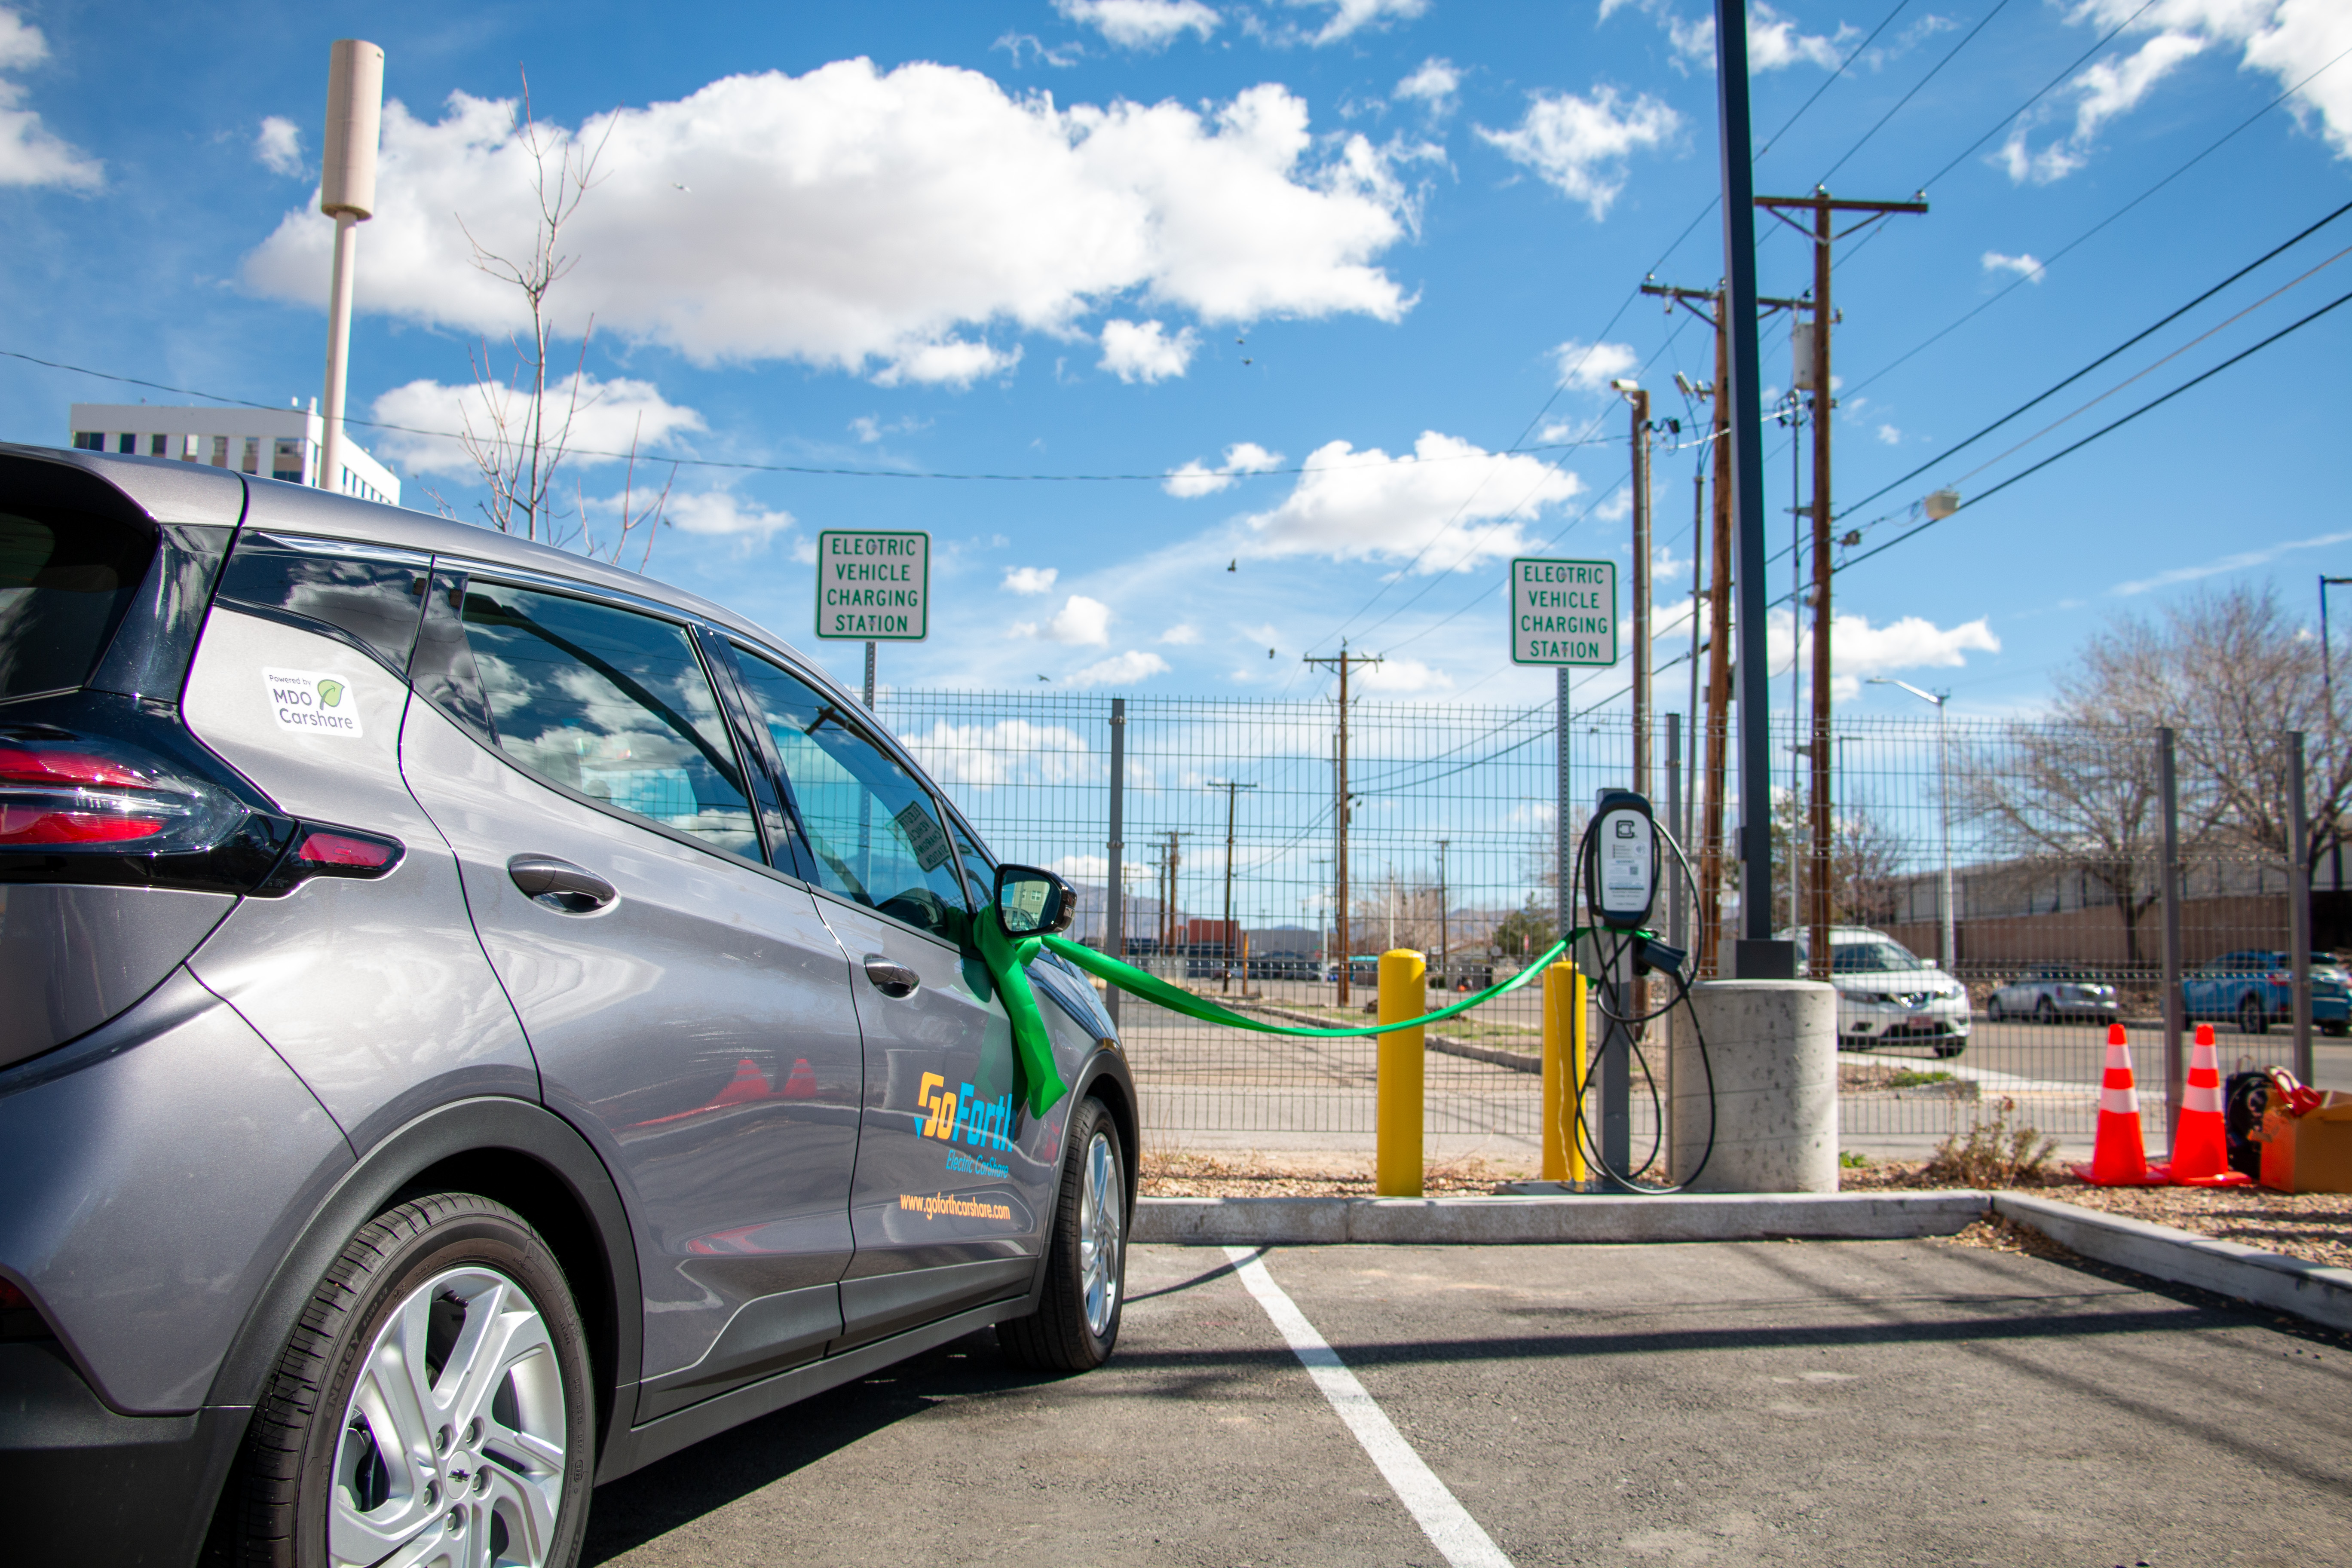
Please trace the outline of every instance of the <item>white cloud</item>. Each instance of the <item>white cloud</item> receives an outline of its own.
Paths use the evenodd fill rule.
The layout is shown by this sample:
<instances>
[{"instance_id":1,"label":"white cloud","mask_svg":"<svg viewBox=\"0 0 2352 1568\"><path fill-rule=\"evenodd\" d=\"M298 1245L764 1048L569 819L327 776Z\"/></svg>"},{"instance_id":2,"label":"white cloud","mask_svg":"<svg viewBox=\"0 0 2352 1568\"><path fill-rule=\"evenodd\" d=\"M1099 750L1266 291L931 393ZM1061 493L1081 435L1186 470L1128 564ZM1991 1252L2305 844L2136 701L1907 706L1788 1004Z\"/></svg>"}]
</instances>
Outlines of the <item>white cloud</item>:
<instances>
[{"instance_id":1,"label":"white cloud","mask_svg":"<svg viewBox=\"0 0 2352 1568\"><path fill-rule=\"evenodd\" d=\"M1058 577L1058 569L1051 567L1025 567L1008 568L1000 586L1002 590L1025 595L1035 595L1050 592Z\"/></svg>"},{"instance_id":2,"label":"white cloud","mask_svg":"<svg viewBox=\"0 0 2352 1568\"><path fill-rule=\"evenodd\" d=\"M255 139L254 147L256 157L275 174L296 178L305 173L301 152L299 129L294 122L281 116L264 117Z\"/></svg>"},{"instance_id":3,"label":"white cloud","mask_svg":"<svg viewBox=\"0 0 2352 1568\"><path fill-rule=\"evenodd\" d=\"M1142 322L1114 319L1105 322L1100 337L1104 352L1099 366L1130 384L1139 380L1147 384L1183 374L1199 344L1195 330L1188 326L1171 337L1158 320Z\"/></svg>"},{"instance_id":4,"label":"white cloud","mask_svg":"<svg viewBox=\"0 0 2352 1568\"><path fill-rule=\"evenodd\" d=\"M1017 623L1010 629L1015 637L1043 637L1071 646L1108 646L1108 627L1112 613L1107 605L1084 595L1072 595L1060 611L1041 626L1036 623Z\"/></svg>"},{"instance_id":5,"label":"white cloud","mask_svg":"<svg viewBox=\"0 0 2352 1568\"><path fill-rule=\"evenodd\" d=\"M1560 387L1586 391L1607 391L1612 381L1630 374L1640 363L1638 353L1628 344L1602 342L1588 344L1571 338L1553 349ZM1547 440L1559 438L1549 426L1544 434Z\"/></svg>"},{"instance_id":6,"label":"white cloud","mask_svg":"<svg viewBox=\"0 0 2352 1568\"><path fill-rule=\"evenodd\" d=\"M1988 273L2007 272L2038 283L2042 281L2043 264L2028 252L2013 256L1989 250L1981 257L1981 267Z\"/></svg>"},{"instance_id":7,"label":"white cloud","mask_svg":"<svg viewBox=\"0 0 2352 1568\"><path fill-rule=\"evenodd\" d=\"M2164 587L2268 563L2292 552L2335 546L2352 540L2352 532L2336 532L2304 540L2286 542L2248 552L2237 552L2197 564L2166 571L2147 578L2119 584L2108 591L2116 595L2128 596Z\"/></svg>"},{"instance_id":8,"label":"white cloud","mask_svg":"<svg viewBox=\"0 0 2352 1568\"><path fill-rule=\"evenodd\" d=\"M360 429L359 436L377 456L399 461L412 473L470 475L478 471L457 436L469 428L487 438L500 410L519 427L529 399L502 386L448 385L420 379L389 390L376 398L370 412L379 426L399 428ZM652 383L625 378L600 380L592 374L579 379L580 405L569 429L570 462L585 468L625 459L634 438L641 454L661 449L675 434L707 427L696 410L668 404ZM568 402L569 384L550 389L549 416L554 419Z\"/></svg>"},{"instance_id":9,"label":"white cloud","mask_svg":"<svg viewBox=\"0 0 2352 1568\"><path fill-rule=\"evenodd\" d=\"M1430 0L1286 0L1293 8L1329 8L1334 12L1322 27L1307 40L1317 47L1341 41L1367 26L1384 26L1392 20L1412 20L1426 13Z\"/></svg>"},{"instance_id":10,"label":"white cloud","mask_svg":"<svg viewBox=\"0 0 2352 1568\"><path fill-rule=\"evenodd\" d=\"M1804 63L1832 70L1843 59L1847 41L1858 32L1843 23L1830 36L1801 34L1796 22L1759 0L1747 15L1748 52L1750 72L1764 72ZM1678 68L1699 68L1712 72L1715 61L1716 31L1712 16L1685 20L1661 0L1642 0L1641 8L1654 15L1667 32ZM1600 16L1602 21L1632 0L1604 0Z\"/></svg>"},{"instance_id":11,"label":"white cloud","mask_svg":"<svg viewBox=\"0 0 2352 1568\"><path fill-rule=\"evenodd\" d=\"M1166 493L1180 499L1192 499L1223 490L1237 483L1239 475L1264 472L1278 468L1284 460L1282 456L1252 442L1241 442L1226 448L1223 464L1214 470L1195 458L1172 470L1160 486Z\"/></svg>"},{"instance_id":12,"label":"white cloud","mask_svg":"<svg viewBox=\"0 0 2352 1568\"><path fill-rule=\"evenodd\" d=\"M1073 672L1066 678L1064 684L1072 688L1132 684L1155 675L1168 673L1172 668L1158 655L1144 650L1130 650L1099 661Z\"/></svg>"},{"instance_id":13,"label":"white cloud","mask_svg":"<svg viewBox=\"0 0 2352 1568\"><path fill-rule=\"evenodd\" d=\"M770 510L722 489L671 496L664 511L668 522L685 532L709 536L751 536L763 539L793 527L796 521L788 511ZM636 504L644 504L645 496L635 497Z\"/></svg>"},{"instance_id":14,"label":"white cloud","mask_svg":"<svg viewBox=\"0 0 2352 1568\"><path fill-rule=\"evenodd\" d=\"M1889 424L1882 423L1876 428L1874 433L1878 440L1889 446L1895 446L1901 444L1902 433L1899 428Z\"/></svg>"},{"instance_id":15,"label":"white cloud","mask_svg":"<svg viewBox=\"0 0 2352 1568\"><path fill-rule=\"evenodd\" d=\"M1602 218L1625 182L1624 160L1632 152L1661 146L1682 129L1682 117L1664 101L1643 93L1621 109L1616 89L1601 84L1588 98L1570 93L1534 92L1520 125L1502 132L1477 126L1477 135L1572 199L1585 203L1596 221Z\"/></svg>"},{"instance_id":16,"label":"white cloud","mask_svg":"<svg viewBox=\"0 0 2352 1568\"><path fill-rule=\"evenodd\" d=\"M1521 527L1548 506L1567 500L1584 488L1578 478L1526 455L1488 454L1470 442L1428 430L1418 438L1413 454L1392 457L1377 447L1358 452L1346 441L1332 441L1310 455L1293 491L1278 506L1244 520L1254 536L1244 551L1254 557L1319 555L1337 560L1416 560L1413 569L1424 574L1509 556L1531 546Z\"/></svg>"},{"instance_id":17,"label":"white cloud","mask_svg":"<svg viewBox=\"0 0 2352 1568\"><path fill-rule=\"evenodd\" d=\"M1109 43L1131 49L1160 49L1189 30L1205 40L1221 21L1218 13L1200 0L1055 0L1055 7L1066 20L1097 28Z\"/></svg>"},{"instance_id":18,"label":"white cloud","mask_svg":"<svg viewBox=\"0 0 2352 1568\"><path fill-rule=\"evenodd\" d=\"M2015 183L2050 184L2086 165L2098 132L2110 121L2136 108L2176 67L2207 49L2210 40L2192 34L2165 31L2126 57L2095 62L2066 84L2064 91L2075 100L2074 125L2071 132L2036 152L2030 148L2030 129L2041 115L2029 116L2012 128L1994 157Z\"/></svg>"},{"instance_id":19,"label":"white cloud","mask_svg":"<svg viewBox=\"0 0 2352 1568\"><path fill-rule=\"evenodd\" d=\"M0 80L0 186L55 185L91 191L103 184L103 165L47 130L37 112L21 108L24 89L15 81ZM50 52L40 28L23 21L13 10L0 10L0 70L15 70L41 64Z\"/></svg>"},{"instance_id":20,"label":"white cloud","mask_svg":"<svg viewBox=\"0 0 2352 1568\"><path fill-rule=\"evenodd\" d=\"M1864 616L1836 614L1832 615L1833 699L1852 700L1868 677L1906 670L1963 667L1968 652L1999 653L2001 645L1983 616L1946 629L1921 616L1906 616L1877 627ZM1810 658L1811 626L1810 615L1800 626L1786 608L1770 612L1767 640L1773 670L1783 671L1792 655Z\"/></svg>"},{"instance_id":21,"label":"white cloud","mask_svg":"<svg viewBox=\"0 0 2352 1568\"><path fill-rule=\"evenodd\" d=\"M1197 645L1201 640L1201 635L1196 628L1188 623L1178 623L1162 633L1157 640L1163 645L1175 646Z\"/></svg>"},{"instance_id":22,"label":"white cloud","mask_svg":"<svg viewBox=\"0 0 2352 1568\"><path fill-rule=\"evenodd\" d=\"M1358 678L1366 690L1391 695L1410 695L1449 689L1454 684L1451 677L1420 660L1400 657L1388 657L1379 663L1365 665Z\"/></svg>"},{"instance_id":23,"label":"white cloud","mask_svg":"<svg viewBox=\"0 0 2352 1568\"><path fill-rule=\"evenodd\" d=\"M901 735L902 742L937 781L954 785L993 785L1024 783L1057 784L1081 782L1102 773L1083 737L1066 726L1036 724L1025 720L1004 720L984 724L956 724L937 719L929 731Z\"/></svg>"},{"instance_id":24,"label":"white cloud","mask_svg":"<svg viewBox=\"0 0 2352 1568\"><path fill-rule=\"evenodd\" d=\"M598 184L565 233L579 263L554 297L563 319L675 349L699 363L786 359L898 381L959 384L1009 370L1016 355L981 340L991 326L1062 332L1108 301L1128 294L1212 321L1353 312L1397 321L1412 303L1375 259L1406 235L1411 201L1382 153L1360 135L1318 142L1304 101L1274 83L1249 88L1223 105L1058 105L1045 94L1016 99L980 72L921 62L886 71L855 58L805 73L727 77L686 98L591 118L566 143L605 146ZM386 104L378 204L357 286L361 309L473 332L500 333L519 320L518 293L475 268L460 217L494 253L518 252L529 239L530 160L514 135L512 105L456 94L437 122ZM245 280L261 293L322 307L331 230L304 205L246 258Z\"/></svg>"},{"instance_id":25,"label":"white cloud","mask_svg":"<svg viewBox=\"0 0 2352 1568\"><path fill-rule=\"evenodd\" d=\"M1414 72L1399 81L1393 94L1399 100L1423 101L1433 113L1443 115L1450 110L1460 84L1460 71L1448 59L1430 56Z\"/></svg>"}]
</instances>

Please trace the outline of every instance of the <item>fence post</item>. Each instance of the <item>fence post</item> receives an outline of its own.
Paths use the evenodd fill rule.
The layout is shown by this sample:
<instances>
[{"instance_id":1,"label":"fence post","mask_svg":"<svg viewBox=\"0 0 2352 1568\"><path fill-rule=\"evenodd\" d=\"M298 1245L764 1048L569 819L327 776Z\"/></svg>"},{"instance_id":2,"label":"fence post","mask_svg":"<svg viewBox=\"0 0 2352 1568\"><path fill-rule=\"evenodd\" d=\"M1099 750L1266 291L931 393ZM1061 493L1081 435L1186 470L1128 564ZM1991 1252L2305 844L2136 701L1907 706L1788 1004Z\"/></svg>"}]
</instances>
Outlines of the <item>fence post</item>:
<instances>
[{"instance_id":1,"label":"fence post","mask_svg":"<svg viewBox=\"0 0 2352 1568\"><path fill-rule=\"evenodd\" d=\"M2182 1105L2185 1073L2182 1052L2185 1020L2181 987L2182 943L2175 730L2166 726L2158 731L2159 795L2161 817L2162 938L2162 1052L2166 1147L2168 1158Z\"/></svg>"},{"instance_id":2,"label":"fence post","mask_svg":"<svg viewBox=\"0 0 2352 1568\"><path fill-rule=\"evenodd\" d=\"M1423 1194L1423 1089L1425 1030L1415 1026L1377 1035L1375 1185L1377 1195L1419 1197ZM1377 990L1378 1021L1383 1024L1419 1016L1428 1011L1424 954L1401 948L1384 952L1379 959Z\"/></svg>"},{"instance_id":3,"label":"fence post","mask_svg":"<svg viewBox=\"0 0 2352 1568\"><path fill-rule=\"evenodd\" d=\"M1124 959L1123 857L1123 805L1126 700L1122 696L1111 699L1109 764L1110 770L1107 843L1108 860L1105 936L1106 951L1112 958ZM1120 1024L1122 991L1114 986L1106 988L1105 1002L1114 1026Z\"/></svg>"},{"instance_id":4,"label":"fence post","mask_svg":"<svg viewBox=\"0 0 2352 1568\"><path fill-rule=\"evenodd\" d=\"M2300 731L2288 733L2288 841L2289 929L2293 989L2294 1073L2303 1083L2311 1083L2314 1071L2312 1001L2310 989L2311 932L2305 763L2305 734Z\"/></svg>"},{"instance_id":5,"label":"fence post","mask_svg":"<svg viewBox=\"0 0 2352 1568\"><path fill-rule=\"evenodd\" d=\"M1682 824L1682 785L1681 781L1682 715L1666 714L1666 820L1679 835ZM1658 870L1672 880L1669 906L1669 943L1679 951L1688 952L1685 896L1687 891L1679 859L1671 867L1661 865ZM1664 1026L1665 1041L1662 1103L1671 1107L1675 1091L1675 1032L1688 1026L1685 1018L1670 1014ZM1664 1172L1675 1171L1671 1115L1660 1115L1659 1139Z\"/></svg>"}]
</instances>

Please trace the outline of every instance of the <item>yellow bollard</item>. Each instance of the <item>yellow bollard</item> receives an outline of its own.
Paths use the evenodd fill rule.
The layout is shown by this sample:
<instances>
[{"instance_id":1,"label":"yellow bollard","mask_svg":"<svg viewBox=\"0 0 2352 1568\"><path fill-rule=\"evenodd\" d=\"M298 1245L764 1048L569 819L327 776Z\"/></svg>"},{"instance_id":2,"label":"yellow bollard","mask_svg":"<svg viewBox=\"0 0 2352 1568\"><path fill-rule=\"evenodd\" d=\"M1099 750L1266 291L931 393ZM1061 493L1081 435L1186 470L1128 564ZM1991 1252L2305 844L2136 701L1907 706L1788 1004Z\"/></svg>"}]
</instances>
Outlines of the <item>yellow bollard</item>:
<instances>
[{"instance_id":1,"label":"yellow bollard","mask_svg":"<svg viewBox=\"0 0 2352 1568\"><path fill-rule=\"evenodd\" d=\"M1418 1026L1377 1036L1377 1075L1375 1186L1378 1196L1419 1196L1423 1194L1423 1120L1424 1030ZM1412 950L1393 950L1382 954L1378 964L1378 1021L1384 1023L1421 1016L1428 1010L1424 954Z\"/></svg>"},{"instance_id":2,"label":"yellow bollard","mask_svg":"<svg viewBox=\"0 0 2352 1568\"><path fill-rule=\"evenodd\" d=\"M1571 1107L1575 1086L1583 1083L1587 1068L1585 1028L1587 1000L1585 977L1569 963L1561 960L1549 967L1542 980L1542 1158L1540 1174L1543 1180L1581 1183L1587 1174L1581 1145L1575 1137Z\"/></svg>"}]
</instances>

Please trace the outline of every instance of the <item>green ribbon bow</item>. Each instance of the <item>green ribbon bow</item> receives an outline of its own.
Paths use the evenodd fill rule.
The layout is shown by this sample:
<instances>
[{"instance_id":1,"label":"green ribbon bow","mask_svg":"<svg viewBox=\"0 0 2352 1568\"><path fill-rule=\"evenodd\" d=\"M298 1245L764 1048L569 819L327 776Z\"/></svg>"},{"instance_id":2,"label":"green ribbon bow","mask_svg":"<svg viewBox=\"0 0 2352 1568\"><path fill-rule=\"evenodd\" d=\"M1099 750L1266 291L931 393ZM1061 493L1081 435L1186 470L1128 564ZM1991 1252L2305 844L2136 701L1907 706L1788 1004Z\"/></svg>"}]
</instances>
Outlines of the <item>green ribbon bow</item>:
<instances>
[{"instance_id":1,"label":"green ribbon bow","mask_svg":"<svg viewBox=\"0 0 2352 1568\"><path fill-rule=\"evenodd\" d=\"M1358 1037L1416 1027L1446 1019L1523 987L1566 952L1579 931L1556 943L1514 976L1420 1017L1371 1026L1313 1027L1279 1025L1230 1009L1161 980L1141 969L1057 935L1026 940L1024 945L1041 944L1084 970L1164 1008L1198 1020L1275 1035L1311 1037ZM992 931L993 921L982 922Z\"/></svg>"},{"instance_id":2,"label":"green ribbon bow","mask_svg":"<svg viewBox=\"0 0 2352 1568\"><path fill-rule=\"evenodd\" d=\"M1004 933L992 908L983 910L975 921L979 950L1003 998L1011 1025L1016 1058L1021 1064L1028 1110L1033 1117L1041 1118L1069 1091L1056 1068L1049 1036L1026 971L1046 940L1036 937L1011 938Z\"/></svg>"}]
</instances>

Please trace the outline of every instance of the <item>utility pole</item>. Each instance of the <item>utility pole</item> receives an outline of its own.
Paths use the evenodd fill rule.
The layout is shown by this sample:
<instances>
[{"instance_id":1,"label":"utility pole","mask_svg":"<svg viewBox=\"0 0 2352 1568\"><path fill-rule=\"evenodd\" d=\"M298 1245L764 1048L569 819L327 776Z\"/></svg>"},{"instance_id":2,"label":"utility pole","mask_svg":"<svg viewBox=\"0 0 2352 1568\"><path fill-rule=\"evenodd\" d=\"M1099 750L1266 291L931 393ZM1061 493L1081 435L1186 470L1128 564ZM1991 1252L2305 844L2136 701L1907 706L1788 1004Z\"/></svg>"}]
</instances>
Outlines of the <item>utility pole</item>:
<instances>
[{"instance_id":1,"label":"utility pole","mask_svg":"<svg viewBox=\"0 0 2352 1568\"><path fill-rule=\"evenodd\" d=\"M1704 755L1705 784L1700 830L1698 933L1702 952L1714 962L1715 975L1729 973L1721 942L1721 899L1724 870L1729 706L1733 676L1730 604L1733 551L1728 335L1722 284L1705 290L1644 281L1641 292L1666 300L1669 312L1677 303L1710 325L1714 336L1715 371L1713 382L1695 390L1713 400L1711 444L1714 472L1714 534L1706 581L1707 668ZM1759 310L1797 309L1801 300L1759 297Z\"/></svg>"},{"instance_id":2,"label":"utility pole","mask_svg":"<svg viewBox=\"0 0 2352 1568\"><path fill-rule=\"evenodd\" d=\"M1832 679L1832 414L1834 405L1831 340L1836 315L1832 303L1832 251L1835 242L1894 214L1925 214L1928 209L1923 195L1907 202L1840 201L1818 185L1813 195L1803 197L1758 196L1755 204L1812 241L1813 265L1811 349L1809 381L1812 403L1812 600L1813 620L1809 873L1806 878L1809 936L1809 973L1813 979L1828 979L1830 971L1832 788L1831 692ZM1862 214L1861 220L1841 232L1833 228L1840 213ZM1789 216L1791 211L1811 211L1811 229Z\"/></svg>"},{"instance_id":3,"label":"utility pole","mask_svg":"<svg viewBox=\"0 0 2352 1568\"><path fill-rule=\"evenodd\" d=\"M1447 955L1450 950L1447 904L1446 854L1449 839L1437 839L1439 874L1438 882L1438 910L1441 931L1438 973L1441 989L1450 991L1451 984Z\"/></svg>"},{"instance_id":4,"label":"utility pole","mask_svg":"<svg viewBox=\"0 0 2352 1568\"><path fill-rule=\"evenodd\" d=\"M1238 789L1255 789L1256 784L1243 784L1231 781L1211 781L1210 788L1223 788L1228 794L1228 828L1225 849L1223 912L1222 941L1224 961L1224 974L1222 988L1229 994L1232 984L1232 971L1237 946L1234 925L1232 891L1233 886L1233 865L1235 845L1235 801ZM1244 975L1244 991L1246 994L1246 979Z\"/></svg>"},{"instance_id":5,"label":"utility pole","mask_svg":"<svg viewBox=\"0 0 2352 1568\"><path fill-rule=\"evenodd\" d=\"M1632 555L1633 643L1632 662L1633 788L1646 798L1652 794L1650 716L1651 700L1651 568L1650 395L1632 380L1617 380L1612 385L1627 397L1631 409Z\"/></svg>"},{"instance_id":6,"label":"utility pole","mask_svg":"<svg viewBox=\"0 0 2352 1568\"><path fill-rule=\"evenodd\" d=\"M1349 964L1348 829L1352 805L1348 785L1348 744L1349 704L1349 666L1382 663L1378 656L1351 655L1344 643L1338 656L1303 658L1303 663L1336 666L1339 677L1339 717L1335 767L1335 914L1338 957L1337 1003L1343 1009L1350 1004Z\"/></svg>"}]
</instances>

